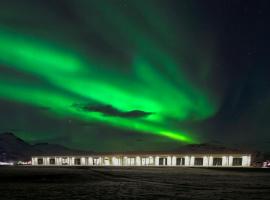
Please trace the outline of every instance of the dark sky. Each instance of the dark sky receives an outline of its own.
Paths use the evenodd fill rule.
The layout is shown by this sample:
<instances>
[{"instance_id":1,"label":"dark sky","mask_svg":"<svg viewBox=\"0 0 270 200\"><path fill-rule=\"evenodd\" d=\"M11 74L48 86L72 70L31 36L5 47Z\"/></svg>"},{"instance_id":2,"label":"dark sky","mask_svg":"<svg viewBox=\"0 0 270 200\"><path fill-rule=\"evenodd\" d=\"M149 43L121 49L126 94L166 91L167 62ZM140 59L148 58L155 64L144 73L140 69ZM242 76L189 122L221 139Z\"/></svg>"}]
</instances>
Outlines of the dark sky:
<instances>
[{"instance_id":1,"label":"dark sky","mask_svg":"<svg viewBox=\"0 0 270 200\"><path fill-rule=\"evenodd\" d=\"M255 1L243 0L198 1L192 0L87 0L0 0L0 132L10 131L30 142L47 142L61 144L75 148L103 151L174 149L185 143L206 142L255 148L263 150L270 150L269 122L270 104L270 63L268 58L270 41L269 10L270 4L268 0Z\"/></svg>"}]
</instances>

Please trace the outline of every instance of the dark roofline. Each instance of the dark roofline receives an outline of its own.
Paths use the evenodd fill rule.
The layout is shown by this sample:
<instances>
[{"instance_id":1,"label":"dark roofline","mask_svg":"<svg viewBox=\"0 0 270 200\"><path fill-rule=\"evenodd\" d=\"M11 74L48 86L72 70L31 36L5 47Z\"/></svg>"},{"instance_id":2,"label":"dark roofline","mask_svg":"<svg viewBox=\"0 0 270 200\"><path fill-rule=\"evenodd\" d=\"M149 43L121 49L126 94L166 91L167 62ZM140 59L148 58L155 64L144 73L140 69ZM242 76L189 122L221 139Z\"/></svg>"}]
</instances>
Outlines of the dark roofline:
<instances>
[{"instance_id":1,"label":"dark roofline","mask_svg":"<svg viewBox=\"0 0 270 200\"><path fill-rule=\"evenodd\" d=\"M38 156L36 157L49 156L75 156L73 157L80 156L127 156L133 155L131 156L142 155L150 155L148 156L155 155L177 155L181 154L192 155L199 155L222 154L226 155L231 154L253 154L253 152L249 151L231 150L227 150L229 151L137 151L117 152L95 152L75 153L77 152L71 153L72 152L66 153L45 153L35 154L31 156L33 157Z\"/></svg>"}]
</instances>

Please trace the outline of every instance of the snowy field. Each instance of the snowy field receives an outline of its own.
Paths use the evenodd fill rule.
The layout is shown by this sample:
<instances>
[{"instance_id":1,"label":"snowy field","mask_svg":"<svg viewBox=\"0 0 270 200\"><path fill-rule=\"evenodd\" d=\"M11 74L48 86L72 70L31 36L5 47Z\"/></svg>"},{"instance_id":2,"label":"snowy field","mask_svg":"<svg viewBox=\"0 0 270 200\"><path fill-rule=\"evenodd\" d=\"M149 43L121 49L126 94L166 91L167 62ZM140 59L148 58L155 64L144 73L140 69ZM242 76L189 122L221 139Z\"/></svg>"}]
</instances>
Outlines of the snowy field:
<instances>
[{"instance_id":1,"label":"snowy field","mask_svg":"<svg viewBox=\"0 0 270 200\"><path fill-rule=\"evenodd\" d=\"M184 200L201 199L209 200L216 199L240 199L257 199L270 199L270 169L210 169L188 168L115 168L111 167L93 168L60 168L16 167L0 167L0 199L5 199L9 200L18 199L36 200L43 199L72 199L76 200L81 199L169 199L180 199Z\"/></svg>"}]
</instances>

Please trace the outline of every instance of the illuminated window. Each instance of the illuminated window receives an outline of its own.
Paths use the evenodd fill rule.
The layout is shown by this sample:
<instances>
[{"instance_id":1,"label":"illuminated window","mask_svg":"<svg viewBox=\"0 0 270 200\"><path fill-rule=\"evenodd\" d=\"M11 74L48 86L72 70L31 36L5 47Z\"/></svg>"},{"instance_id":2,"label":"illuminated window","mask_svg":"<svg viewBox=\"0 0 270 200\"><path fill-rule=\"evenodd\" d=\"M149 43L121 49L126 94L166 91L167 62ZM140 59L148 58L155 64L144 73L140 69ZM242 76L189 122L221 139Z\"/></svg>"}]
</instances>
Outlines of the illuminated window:
<instances>
[{"instance_id":1,"label":"illuminated window","mask_svg":"<svg viewBox=\"0 0 270 200\"><path fill-rule=\"evenodd\" d=\"M147 166L145 165L149 165L149 158L147 157L142 157L141 160L142 165Z\"/></svg>"},{"instance_id":2,"label":"illuminated window","mask_svg":"<svg viewBox=\"0 0 270 200\"><path fill-rule=\"evenodd\" d=\"M135 157L131 157L133 158L130 158L130 165L133 166L135 165Z\"/></svg>"},{"instance_id":3,"label":"illuminated window","mask_svg":"<svg viewBox=\"0 0 270 200\"><path fill-rule=\"evenodd\" d=\"M110 165L110 158L109 157L105 157L104 160L104 165Z\"/></svg>"}]
</instances>

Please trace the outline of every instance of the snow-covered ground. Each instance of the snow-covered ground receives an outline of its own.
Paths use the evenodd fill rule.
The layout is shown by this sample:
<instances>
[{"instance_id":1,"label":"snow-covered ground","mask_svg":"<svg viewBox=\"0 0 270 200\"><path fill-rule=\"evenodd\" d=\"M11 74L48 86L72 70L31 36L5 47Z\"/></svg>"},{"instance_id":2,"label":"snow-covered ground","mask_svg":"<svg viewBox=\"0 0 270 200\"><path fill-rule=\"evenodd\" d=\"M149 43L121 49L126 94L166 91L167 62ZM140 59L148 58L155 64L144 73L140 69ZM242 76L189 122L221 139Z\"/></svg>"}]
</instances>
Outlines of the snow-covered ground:
<instances>
[{"instance_id":1,"label":"snow-covered ground","mask_svg":"<svg viewBox=\"0 0 270 200\"><path fill-rule=\"evenodd\" d=\"M188 168L107 168L49 168L27 167L0 167L0 189L1 199L78 199L177 199L189 200L196 199L246 199L269 199L270 195L270 169L261 169L257 170L251 169L210 169Z\"/></svg>"}]
</instances>

